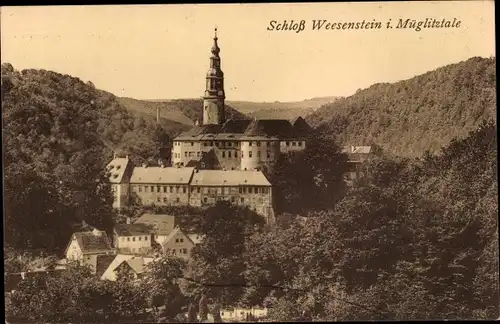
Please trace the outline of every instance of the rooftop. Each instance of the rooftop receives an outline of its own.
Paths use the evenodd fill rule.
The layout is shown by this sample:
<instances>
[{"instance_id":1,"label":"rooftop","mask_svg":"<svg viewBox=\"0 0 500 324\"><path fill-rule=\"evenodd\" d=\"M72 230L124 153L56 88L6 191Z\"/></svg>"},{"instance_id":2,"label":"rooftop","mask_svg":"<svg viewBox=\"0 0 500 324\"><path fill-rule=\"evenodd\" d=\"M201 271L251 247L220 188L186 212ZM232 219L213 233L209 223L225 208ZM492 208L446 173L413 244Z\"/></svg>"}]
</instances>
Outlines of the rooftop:
<instances>
[{"instance_id":1,"label":"rooftop","mask_svg":"<svg viewBox=\"0 0 500 324\"><path fill-rule=\"evenodd\" d=\"M151 183L176 184L188 184L190 180L194 170L194 168L190 167L181 168L173 167L135 167L133 171L131 176L130 183L143 183L147 184Z\"/></svg>"},{"instance_id":2,"label":"rooftop","mask_svg":"<svg viewBox=\"0 0 500 324\"><path fill-rule=\"evenodd\" d=\"M81 249L83 254L96 253L106 252L110 252L114 251L109 240L107 235L104 231L94 230L95 231L84 232L80 232L74 233L71 240L77 240L78 244Z\"/></svg>"},{"instance_id":3,"label":"rooftop","mask_svg":"<svg viewBox=\"0 0 500 324\"><path fill-rule=\"evenodd\" d=\"M291 139L305 136L307 131L311 129L304 119L298 118L291 122L287 120L269 119L230 119L221 125L201 125L193 127L192 129L179 135L175 140L212 140L216 139L223 140L253 140L257 139L262 140Z\"/></svg>"},{"instance_id":4,"label":"rooftop","mask_svg":"<svg viewBox=\"0 0 500 324\"><path fill-rule=\"evenodd\" d=\"M107 168L106 170L110 173L109 178L110 182L113 183L121 183L128 163L129 163L129 161L128 157L124 158L119 158L115 157L109 164L108 162Z\"/></svg>"},{"instance_id":5,"label":"rooftop","mask_svg":"<svg viewBox=\"0 0 500 324\"><path fill-rule=\"evenodd\" d=\"M226 170L200 170L194 173L191 185L196 186L196 185L205 186L238 186L243 185L252 186L271 186L270 182L261 171Z\"/></svg>"},{"instance_id":6,"label":"rooftop","mask_svg":"<svg viewBox=\"0 0 500 324\"><path fill-rule=\"evenodd\" d=\"M136 220L133 224L143 224L147 225L151 229L152 233L163 235L167 235L171 233L175 226L175 216L171 215L163 214L151 214L145 213Z\"/></svg>"},{"instance_id":7,"label":"rooftop","mask_svg":"<svg viewBox=\"0 0 500 324\"><path fill-rule=\"evenodd\" d=\"M135 223L133 224L119 224L115 225L114 229L118 236L134 236L147 235L152 233L152 229L148 225L140 223Z\"/></svg>"}]
</instances>

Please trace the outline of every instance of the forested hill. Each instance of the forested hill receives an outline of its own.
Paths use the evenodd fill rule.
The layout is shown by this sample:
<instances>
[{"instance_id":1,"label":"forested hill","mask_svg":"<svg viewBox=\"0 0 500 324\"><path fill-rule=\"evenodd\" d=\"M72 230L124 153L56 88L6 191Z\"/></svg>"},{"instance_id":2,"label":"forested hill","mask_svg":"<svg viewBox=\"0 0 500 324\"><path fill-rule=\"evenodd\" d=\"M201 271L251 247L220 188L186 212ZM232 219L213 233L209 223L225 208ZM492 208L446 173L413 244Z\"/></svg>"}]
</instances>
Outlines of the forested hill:
<instances>
[{"instance_id":1,"label":"forested hill","mask_svg":"<svg viewBox=\"0 0 500 324\"><path fill-rule=\"evenodd\" d=\"M469 60L439 68L408 80L390 84L376 84L349 97L340 99L330 104L325 105L305 118L312 125L319 128L326 134L335 136L340 143L347 145L364 145L377 144L385 151L404 156L418 156L427 150L432 153L438 152L441 147L448 144L453 138L463 138L484 119L495 119L496 99L496 58L486 58L474 57Z\"/></svg>"},{"instance_id":2,"label":"forested hill","mask_svg":"<svg viewBox=\"0 0 500 324\"><path fill-rule=\"evenodd\" d=\"M119 103L130 112L136 114L147 115L156 118L157 108L160 108L160 117L185 125L192 127L196 121L202 121L202 115L203 99L186 99L164 100L140 100L129 98L118 98ZM231 107L232 106L225 105L226 118L241 119L247 119L248 117Z\"/></svg>"},{"instance_id":3,"label":"forested hill","mask_svg":"<svg viewBox=\"0 0 500 324\"><path fill-rule=\"evenodd\" d=\"M80 79L51 71L30 69L18 71L10 64L6 63L1 66L2 82L1 86L2 102L4 163L4 190L6 241L9 245L20 248L61 247L68 241L72 225L83 220L97 228L111 229L110 192L104 189L105 165L111 160L113 151L130 155L134 163L141 163L147 160L154 163L160 158L168 159L171 137L188 126L164 119L158 126L154 117L133 115L120 105L115 96L95 88L91 82L84 83Z\"/></svg>"}]
</instances>

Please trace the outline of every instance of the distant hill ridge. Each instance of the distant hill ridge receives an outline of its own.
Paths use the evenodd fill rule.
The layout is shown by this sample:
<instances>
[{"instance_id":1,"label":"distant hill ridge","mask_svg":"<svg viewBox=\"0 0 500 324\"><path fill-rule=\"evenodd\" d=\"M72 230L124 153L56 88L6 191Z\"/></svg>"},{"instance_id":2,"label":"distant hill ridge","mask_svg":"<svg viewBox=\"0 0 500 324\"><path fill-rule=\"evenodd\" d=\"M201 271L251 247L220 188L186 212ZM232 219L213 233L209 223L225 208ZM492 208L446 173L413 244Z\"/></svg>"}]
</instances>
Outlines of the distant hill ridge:
<instances>
[{"instance_id":1,"label":"distant hill ridge","mask_svg":"<svg viewBox=\"0 0 500 324\"><path fill-rule=\"evenodd\" d=\"M317 109L323 105L330 103L341 97L329 96L327 97L318 97L292 102L282 102L278 101L270 102L234 101L225 101L229 110L235 110L249 117L263 119L293 119L300 116L304 117ZM147 106L155 108L149 108L151 114L156 113L156 106L165 107L165 114L170 119L186 123L185 119L178 119L183 117L176 115L175 110L182 115L185 115L175 107L183 102L188 104L201 102L201 99L190 98L180 99L162 99L140 100L136 103L127 100L135 100L137 99L122 98L122 102L125 106L130 105L130 108L145 111L144 107L140 108L139 106ZM192 109L201 107L201 103Z\"/></svg>"},{"instance_id":2,"label":"distant hill ridge","mask_svg":"<svg viewBox=\"0 0 500 324\"><path fill-rule=\"evenodd\" d=\"M496 58L474 57L466 61L445 66L410 79L394 83L375 84L347 98L341 98L320 108L305 118L313 126L320 129L326 134L335 136L342 145L365 145L376 144L386 151L403 156L419 156L427 150L432 153L438 152L443 145L447 145L454 137L463 138L484 119L495 119L496 111Z\"/></svg>"}]
</instances>

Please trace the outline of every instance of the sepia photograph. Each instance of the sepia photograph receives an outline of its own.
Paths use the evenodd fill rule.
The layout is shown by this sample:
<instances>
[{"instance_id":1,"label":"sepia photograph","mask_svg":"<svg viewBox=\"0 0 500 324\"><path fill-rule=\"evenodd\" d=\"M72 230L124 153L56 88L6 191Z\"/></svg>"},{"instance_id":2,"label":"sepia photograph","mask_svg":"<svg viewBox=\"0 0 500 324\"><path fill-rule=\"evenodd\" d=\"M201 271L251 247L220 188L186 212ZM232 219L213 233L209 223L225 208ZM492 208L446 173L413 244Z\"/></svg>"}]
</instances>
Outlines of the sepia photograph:
<instances>
[{"instance_id":1,"label":"sepia photograph","mask_svg":"<svg viewBox=\"0 0 500 324\"><path fill-rule=\"evenodd\" d=\"M110 5L8 6L0 7L4 270L5 323L196 323L453 320L496 320L500 317L495 23L494 0L468 1Z\"/></svg>"}]
</instances>

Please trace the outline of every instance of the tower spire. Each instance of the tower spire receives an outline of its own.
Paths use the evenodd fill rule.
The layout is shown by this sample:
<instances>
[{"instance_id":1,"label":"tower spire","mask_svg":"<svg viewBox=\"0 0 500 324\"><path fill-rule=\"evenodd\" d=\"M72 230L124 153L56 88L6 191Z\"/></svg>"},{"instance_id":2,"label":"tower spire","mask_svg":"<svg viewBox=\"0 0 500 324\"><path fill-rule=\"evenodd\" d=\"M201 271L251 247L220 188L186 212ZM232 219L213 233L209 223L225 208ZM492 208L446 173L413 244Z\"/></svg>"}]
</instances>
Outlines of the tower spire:
<instances>
[{"instance_id":1,"label":"tower spire","mask_svg":"<svg viewBox=\"0 0 500 324\"><path fill-rule=\"evenodd\" d=\"M217 27L215 27L214 34L214 42L211 50L210 65L206 77L206 88L204 97L203 112L203 124L222 124L225 120L224 99L225 101L224 82L224 74L221 68L221 60L219 55L220 51L218 44Z\"/></svg>"}]
</instances>

